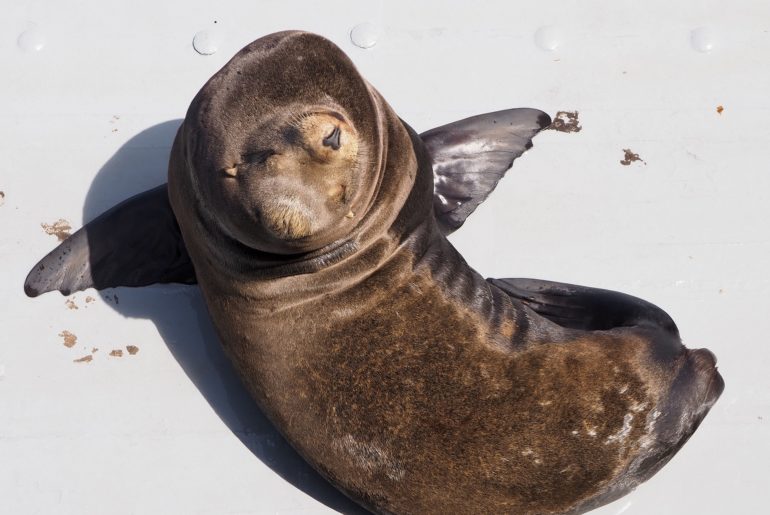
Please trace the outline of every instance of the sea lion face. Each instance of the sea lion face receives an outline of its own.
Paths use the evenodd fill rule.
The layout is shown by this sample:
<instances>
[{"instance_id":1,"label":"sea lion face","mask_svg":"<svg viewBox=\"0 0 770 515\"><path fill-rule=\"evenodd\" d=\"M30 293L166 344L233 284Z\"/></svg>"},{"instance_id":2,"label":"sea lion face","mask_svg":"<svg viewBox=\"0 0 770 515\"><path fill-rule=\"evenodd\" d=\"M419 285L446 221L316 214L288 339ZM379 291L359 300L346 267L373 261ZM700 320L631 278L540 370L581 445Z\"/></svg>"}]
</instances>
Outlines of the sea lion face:
<instances>
[{"instance_id":1,"label":"sea lion face","mask_svg":"<svg viewBox=\"0 0 770 515\"><path fill-rule=\"evenodd\" d=\"M195 193L212 222L226 235L253 249L276 254L298 254L318 250L347 236L365 214L379 181L377 161L379 134L377 111L367 85L341 50L326 40L309 34L295 33L259 40L240 53L208 82L193 102L186 118L187 161L192 173Z\"/></svg>"},{"instance_id":2,"label":"sea lion face","mask_svg":"<svg viewBox=\"0 0 770 515\"><path fill-rule=\"evenodd\" d=\"M356 220L353 204L365 171L359 166L361 158L358 133L348 118L337 110L321 107L298 107L263 127L258 137L247 139L236 162L226 163L219 171L216 205L225 207L220 221L228 233L246 245L264 251L283 254L314 250L339 239L350 231Z\"/></svg>"}]
</instances>

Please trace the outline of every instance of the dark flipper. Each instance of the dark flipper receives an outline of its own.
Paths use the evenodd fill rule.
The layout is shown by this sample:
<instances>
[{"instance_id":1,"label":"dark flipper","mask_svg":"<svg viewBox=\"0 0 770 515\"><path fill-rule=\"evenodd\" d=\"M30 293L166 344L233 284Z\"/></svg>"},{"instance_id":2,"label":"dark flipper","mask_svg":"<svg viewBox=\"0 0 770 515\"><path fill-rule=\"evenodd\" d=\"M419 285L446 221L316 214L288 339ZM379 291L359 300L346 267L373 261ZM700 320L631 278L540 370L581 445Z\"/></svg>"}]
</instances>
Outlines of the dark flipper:
<instances>
[{"instance_id":1,"label":"dark flipper","mask_svg":"<svg viewBox=\"0 0 770 515\"><path fill-rule=\"evenodd\" d=\"M673 336L678 337L678 329L669 315L658 307L644 300L625 294L613 291L541 280L540 279L487 279L490 283L498 287L515 299L520 301L542 316L564 327L585 330L606 330L618 327L651 326L661 328Z\"/></svg>"},{"instance_id":2,"label":"dark flipper","mask_svg":"<svg viewBox=\"0 0 770 515\"><path fill-rule=\"evenodd\" d=\"M434 180L434 211L443 233L448 234L459 228L480 203L484 201L516 159L532 146L532 138L551 123L550 116L539 110L522 108L499 111L472 117L429 130L420 135L433 162Z\"/></svg>"},{"instance_id":3,"label":"dark flipper","mask_svg":"<svg viewBox=\"0 0 770 515\"><path fill-rule=\"evenodd\" d=\"M194 270L185 247L175 218L168 199L167 188L165 184L130 198L107 211L84 226L42 259L27 276L24 287L27 295L33 297L49 291L58 290L65 295L91 287L99 289L118 286L142 286L158 283L174 282L191 284L196 282Z\"/></svg>"}]
</instances>

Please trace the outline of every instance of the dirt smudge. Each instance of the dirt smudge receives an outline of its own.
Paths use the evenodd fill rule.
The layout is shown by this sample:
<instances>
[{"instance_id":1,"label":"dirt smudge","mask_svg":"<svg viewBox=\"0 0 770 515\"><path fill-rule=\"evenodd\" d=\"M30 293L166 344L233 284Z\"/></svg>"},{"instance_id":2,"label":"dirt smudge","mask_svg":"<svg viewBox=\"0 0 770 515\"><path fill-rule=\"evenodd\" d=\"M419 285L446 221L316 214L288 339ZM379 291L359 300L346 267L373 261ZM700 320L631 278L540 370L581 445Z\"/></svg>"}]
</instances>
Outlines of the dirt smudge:
<instances>
[{"instance_id":1,"label":"dirt smudge","mask_svg":"<svg viewBox=\"0 0 770 515\"><path fill-rule=\"evenodd\" d=\"M138 353L139 352L139 348L136 346L132 345L128 345L127 347L126 345L126 349L130 355L134 355Z\"/></svg>"},{"instance_id":2,"label":"dirt smudge","mask_svg":"<svg viewBox=\"0 0 770 515\"><path fill-rule=\"evenodd\" d=\"M724 110L724 107L722 105L718 105L716 108L716 112L721 115Z\"/></svg>"},{"instance_id":3,"label":"dirt smudge","mask_svg":"<svg viewBox=\"0 0 770 515\"><path fill-rule=\"evenodd\" d=\"M633 162L637 162L637 161L641 162L646 165L646 161L640 158L639 154L633 153L631 149L623 149L624 155L624 159L620 160L620 164L625 166L629 166Z\"/></svg>"},{"instance_id":4,"label":"dirt smudge","mask_svg":"<svg viewBox=\"0 0 770 515\"><path fill-rule=\"evenodd\" d=\"M547 128L549 129L561 132L570 133L576 133L582 130L578 116L580 112L576 111L558 111L554 117L552 124Z\"/></svg>"},{"instance_id":5,"label":"dirt smudge","mask_svg":"<svg viewBox=\"0 0 770 515\"><path fill-rule=\"evenodd\" d=\"M71 310L75 310L79 309L75 302L74 303L74 299L67 299L65 302L66 307Z\"/></svg>"},{"instance_id":6,"label":"dirt smudge","mask_svg":"<svg viewBox=\"0 0 770 515\"><path fill-rule=\"evenodd\" d=\"M74 360L73 361L73 362L78 363L87 363L92 361L93 359L92 354L91 356L90 354Z\"/></svg>"},{"instance_id":7,"label":"dirt smudge","mask_svg":"<svg viewBox=\"0 0 770 515\"><path fill-rule=\"evenodd\" d=\"M51 235L55 235L59 241L63 241L72 234L70 232L72 228L69 222L63 219L59 219L52 224L41 223L40 225L47 234Z\"/></svg>"},{"instance_id":8,"label":"dirt smudge","mask_svg":"<svg viewBox=\"0 0 770 515\"><path fill-rule=\"evenodd\" d=\"M74 346L77 341L77 336L69 331L68 330L64 330L57 335L62 337L64 346L70 348Z\"/></svg>"},{"instance_id":9,"label":"dirt smudge","mask_svg":"<svg viewBox=\"0 0 770 515\"><path fill-rule=\"evenodd\" d=\"M123 351L120 349L113 349L109 354L110 356L117 357L122 357L123 355Z\"/></svg>"}]
</instances>

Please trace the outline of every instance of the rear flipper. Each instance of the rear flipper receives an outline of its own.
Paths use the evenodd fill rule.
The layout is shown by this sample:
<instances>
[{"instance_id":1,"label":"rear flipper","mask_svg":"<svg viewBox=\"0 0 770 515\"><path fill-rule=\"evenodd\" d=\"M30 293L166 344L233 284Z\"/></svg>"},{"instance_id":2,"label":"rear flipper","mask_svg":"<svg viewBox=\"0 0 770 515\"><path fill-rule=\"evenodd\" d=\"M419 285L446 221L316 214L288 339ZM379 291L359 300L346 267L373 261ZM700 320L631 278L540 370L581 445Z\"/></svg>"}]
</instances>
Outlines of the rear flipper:
<instances>
[{"instance_id":1,"label":"rear flipper","mask_svg":"<svg viewBox=\"0 0 770 515\"><path fill-rule=\"evenodd\" d=\"M34 297L46 292L57 290L66 295L91 287L98 289L120 286L144 286L156 283L179 283L192 284L196 282L195 273L168 199L167 186L165 184L130 198L107 211L84 226L47 255L34 267L26 278L24 288L27 296Z\"/></svg>"},{"instance_id":2,"label":"rear flipper","mask_svg":"<svg viewBox=\"0 0 770 515\"><path fill-rule=\"evenodd\" d=\"M669 315L658 307L644 300L625 294L613 291L542 280L514 278L500 279L489 278L489 282L498 287L513 298L520 301L542 316L564 327L583 330L609 330L617 327L652 326L664 329L669 334L678 338L678 329Z\"/></svg>"}]
</instances>

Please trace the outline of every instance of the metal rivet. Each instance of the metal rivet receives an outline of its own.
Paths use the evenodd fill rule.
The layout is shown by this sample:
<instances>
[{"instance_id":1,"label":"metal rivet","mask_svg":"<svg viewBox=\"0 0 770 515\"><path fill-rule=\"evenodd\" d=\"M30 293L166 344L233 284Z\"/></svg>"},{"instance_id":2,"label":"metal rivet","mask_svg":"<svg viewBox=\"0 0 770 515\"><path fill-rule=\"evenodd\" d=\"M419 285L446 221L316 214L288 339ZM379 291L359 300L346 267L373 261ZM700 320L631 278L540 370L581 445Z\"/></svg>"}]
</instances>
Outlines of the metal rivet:
<instances>
[{"instance_id":1,"label":"metal rivet","mask_svg":"<svg viewBox=\"0 0 770 515\"><path fill-rule=\"evenodd\" d=\"M560 30L554 26L544 26L537 29L534 36L535 44L541 49L545 51L554 51L561 45L563 37Z\"/></svg>"},{"instance_id":2,"label":"metal rivet","mask_svg":"<svg viewBox=\"0 0 770 515\"><path fill-rule=\"evenodd\" d=\"M702 53L709 53L715 48L716 38L714 31L706 27L700 27L691 31L690 36L690 42L693 49Z\"/></svg>"},{"instance_id":3,"label":"metal rivet","mask_svg":"<svg viewBox=\"0 0 770 515\"><path fill-rule=\"evenodd\" d=\"M36 52L42 50L47 42L45 36L39 28L34 27L27 30L20 34L16 41L19 48L27 52Z\"/></svg>"},{"instance_id":4,"label":"metal rivet","mask_svg":"<svg viewBox=\"0 0 770 515\"><path fill-rule=\"evenodd\" d=\"M350 32L350 38L353 44L361 48L366 49L375 46L382 35L381 29L372 23L366 22L354 27Z\"/></svg>"},{"instance_id":5,"label":"metal rivet","mask_svg":"<svg viewBox=\"0 0 770 515\"><path fill-rule=\"evenodd\" d=\"M195 34L193 41L193 46L196 51L197 52L202 55L211 55L217 52L221 43L221 37L218 31L206 30L202 30Z\"/></svg>"}]
</instances>

